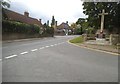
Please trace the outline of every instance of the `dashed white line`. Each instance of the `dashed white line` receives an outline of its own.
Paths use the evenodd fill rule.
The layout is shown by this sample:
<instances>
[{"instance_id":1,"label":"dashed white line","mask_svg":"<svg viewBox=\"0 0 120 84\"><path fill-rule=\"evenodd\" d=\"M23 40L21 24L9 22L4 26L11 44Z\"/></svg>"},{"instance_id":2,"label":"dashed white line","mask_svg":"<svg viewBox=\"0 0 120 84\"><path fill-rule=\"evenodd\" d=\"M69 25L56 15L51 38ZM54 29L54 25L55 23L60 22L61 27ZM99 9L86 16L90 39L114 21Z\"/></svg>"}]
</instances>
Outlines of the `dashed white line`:
<instances>
[{"instance_id":1,"label":"dashed white line","mask_svg":"<svg viewBox=\"0 0 120 84\"><path fill-rule=\"evenodd\" d=\"M7 59L12 58L18 56L16 55L12 55L4 58Z\"/></svg>"},{"instance_id":2,"label":"dashed white line","mask_svg":"<svg viewBox=\"0 0 120 84\"><path fill-rule=\"evenodd\" d=\"M51 46L45 46L47 48Z\"/></svg>"},{"instance_id":3,"label":"dashed white line","mask_svg":"<svg viewBox=\"0 0 120 84\"><path fill-rule=\"evenodd\" d=\"M44 49L46 47L42 47L39 49Z\"/></svg>"},{"instance_id":4,"label":"dashed white line","mask_svg":"<svg viewBox=\"0 0 120 84\"><path fill-rule=\"evenodd\" d=\"M50 45L52 47L55 45Z\"/></svg>"},{"instance_id":5,"label":"dashed white line","mask_svg":"<svg viewBox=\"0 0 120 84\"><path fill-rule=\"evenodd\" d=\"M27 51L25 52L20 53L21 55L29 53Z\"/></svg>"},{"instance_id":6,"label":"dashed white line","mask_svg":"<svg viewBox=\"0 0 120 84\"><path fill-rule=\"evenodd\" d=\"M53 44L56 46L58 44Z\"/></svg>"},{"instance_id":7,"label":"dashed white line","mask_svg":"<svg viewBox=\"0 0 120 84\"><path fill-rule=\"evenodd\" d=\"M61 44L65 43L66 42L61 42L63 43L60 43L48 46L42 47L39 49L44 49L46 47L47 48L51 46L51 47ZM19 55L12 55L4 58L7 59L15 57ZM27 51L25 52L20 53L21 55L29 53ZM33 52L39 50L37 49L32 49L34 50L30 50ZM0 59L1 62L3 60L1 59Z\"/></svg>"},{"instance_id":8,"label":"dashed white line","mask_svg":"<svg viewBox=\"0 0 120 84\"><path fill-rule=\"evenodd\" d=\"M30 50L33 52L39 50L37 49L32 49L34 50Z\"/></svg>"}]
</instances>

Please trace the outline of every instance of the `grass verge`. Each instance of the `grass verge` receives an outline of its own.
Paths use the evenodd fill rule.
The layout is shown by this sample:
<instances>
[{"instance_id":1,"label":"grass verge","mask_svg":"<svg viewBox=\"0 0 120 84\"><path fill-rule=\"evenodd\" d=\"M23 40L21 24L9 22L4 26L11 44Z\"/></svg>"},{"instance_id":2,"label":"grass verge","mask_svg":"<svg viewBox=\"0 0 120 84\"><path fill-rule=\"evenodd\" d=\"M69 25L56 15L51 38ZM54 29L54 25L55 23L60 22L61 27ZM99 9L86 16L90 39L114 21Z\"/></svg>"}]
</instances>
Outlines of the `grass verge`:
<instances>
[{"instance_id":1,"label":"grass verge","mask_svg":"<svg viewBox=\"0 0 120 84\"><path fill-rule=\"evenodd\" d=\"M81 36L77 37L69 41L69 42L74 43L83 43L83 38L84 37Z\"/></svg>"}]
</instances>

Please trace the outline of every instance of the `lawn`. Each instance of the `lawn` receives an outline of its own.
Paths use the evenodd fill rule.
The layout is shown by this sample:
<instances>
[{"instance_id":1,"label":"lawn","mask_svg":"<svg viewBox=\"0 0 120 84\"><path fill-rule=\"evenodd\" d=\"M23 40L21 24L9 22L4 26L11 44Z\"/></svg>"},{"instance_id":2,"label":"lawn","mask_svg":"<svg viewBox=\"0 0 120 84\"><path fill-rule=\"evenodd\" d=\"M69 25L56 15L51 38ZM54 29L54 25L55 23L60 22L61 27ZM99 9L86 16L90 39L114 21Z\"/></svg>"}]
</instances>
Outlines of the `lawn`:
<instances>
[{"instance_id":1,"label":"lawn","mask_svg":"<svg viewBox=\"0 0 120 84\"><path fill-rule=\"evenodd\" d=\"M72 43L83 43L83 38L84 37L80 36L75 38L69 41Z\"/></svg>"}]
</instances>

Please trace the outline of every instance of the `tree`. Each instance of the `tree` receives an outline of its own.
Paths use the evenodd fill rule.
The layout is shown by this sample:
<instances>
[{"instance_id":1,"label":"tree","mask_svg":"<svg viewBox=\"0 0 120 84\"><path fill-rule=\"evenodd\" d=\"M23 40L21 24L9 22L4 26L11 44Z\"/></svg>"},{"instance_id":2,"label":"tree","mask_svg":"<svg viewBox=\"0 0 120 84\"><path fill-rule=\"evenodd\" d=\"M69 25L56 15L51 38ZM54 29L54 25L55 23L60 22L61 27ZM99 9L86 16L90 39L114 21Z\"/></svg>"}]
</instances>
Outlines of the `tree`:
<instances>
[{"instance_id":1,"label":"tree","mask_svg":"<svg viewBox=\"0 0 120 84\"><path fill-rule=\"evenodd\" d=\"M10 8L10 1L8 0L6 1L2 0L3 1L0 1L1 6L2 4L2 19L8 18L7 17L7 16L4 11L6 8Z\"/></svg>"},{"instance_id":2,"label":"tree","mask_svg":"<svg viewBox=\"0 0 120 84\"><path fill-rule=\"evenodd\" d=\"M77 24L83 25L81 24L85 22L85 19L83 18L79 18L76 23Z\"/></svg>"},{"instance_id":3,"label":"tree","mask_svg":"<svg viewBox=\"0 0 120 84\"><path fill-rule=\"evenodd\" d=\"M106 9L105 10L108 14L109 15L105 16L105 25L104 23L105 28L109 30L110 31L111 29L111 31L117 27L118 28L119 27L120 19L118 19L118 18L120 14L120 3L118 2L111 2L113 3L109 2L84 2L83 5L83 9L84 9L83 13L89 16L88 17L87 19L89 23L89 26L93 27L97 29L100 28L100 24L101 16L97 15L102 12L102 9Z\"/></svg>"},{"instance_id":4,"label":"tree","mask_svg":"<svg viewBox=\"0 0 120 84\"><path fill-rule=\"evenodd\" d=\"M75 29L77 26L77 24L76 23L72 23L71 25L72 26L70 27Z\"/></svg>"},{"instance_id":5,"label":"tree","mask_svg":"<svg viewBox=\"0 0 120 84\"><path fill-rule=\"evenodd\" d=\"M1 6L2 4L2 8L10 8L10 4L8 3L11 1L7 0L7 1L2 0L3 1L0 1Z\"/></svg>"},{"instance_id":6,"label":"tree","mask_svg":"<svg viewBox=\"0 0 120 84\"><path fill-rule=\"evenodd\" d=\"M80 30L81 28L81 34L83 34L83 27L84 29L83 24L85 23L86 19L82 18L79 18L76 23L76 24L81 26Z\"/></svg>"},{"instance_id":7,"label":"tree","mask_svg":"<svg viewBox=\"0 0 120 84\"><path fill-rule=\"evenodd\" d=\"M43 28L44 26L44 33L42 33L46 36L52 36L53 38L54 34L54 29L48 25L46 24L48 23L44 23Z\"/></svg>"},{"instance_id":8,"label":"tree","mask_svg":"<svg viewBox=\"0 0 120 84\"><path fill-rule=\"evenodd\" d=\"M55 19L53 15L52 18L51 27L53 27L54 29L55 23Z\"/></svg>"}]
</instances>

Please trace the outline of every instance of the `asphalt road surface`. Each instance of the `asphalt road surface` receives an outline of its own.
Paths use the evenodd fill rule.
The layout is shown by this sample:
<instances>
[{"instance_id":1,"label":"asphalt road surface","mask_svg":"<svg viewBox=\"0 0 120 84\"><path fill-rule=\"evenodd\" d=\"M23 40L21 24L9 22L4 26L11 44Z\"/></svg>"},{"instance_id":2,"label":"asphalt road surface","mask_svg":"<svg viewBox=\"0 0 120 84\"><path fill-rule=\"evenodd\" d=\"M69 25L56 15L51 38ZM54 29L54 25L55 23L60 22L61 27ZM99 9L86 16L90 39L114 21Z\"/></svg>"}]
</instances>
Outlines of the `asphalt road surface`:
<instances>
[{"instance_id":1,"label":"asphalt road surface","mask_svg":"<svg viewBox=\"0 0 120 84\"><path fill-rule=\"evenodd\" d=\"M1 60L2 58L2 81L5 82L117 82L118 80L118 56L117 56L110 54L97 51L95 51L83 48L77 47L66 42L70 39L74 38L76 36L57 36L54 38L50 38L34 40L24 41L19 42L3 43L3 49L2 53L3 53Z\"/></svg>"}]
</instances>

